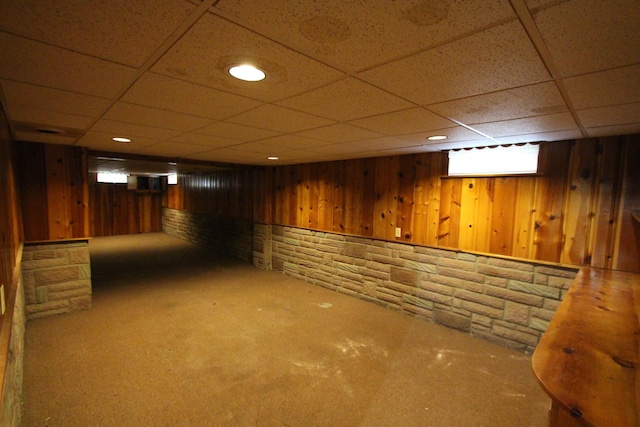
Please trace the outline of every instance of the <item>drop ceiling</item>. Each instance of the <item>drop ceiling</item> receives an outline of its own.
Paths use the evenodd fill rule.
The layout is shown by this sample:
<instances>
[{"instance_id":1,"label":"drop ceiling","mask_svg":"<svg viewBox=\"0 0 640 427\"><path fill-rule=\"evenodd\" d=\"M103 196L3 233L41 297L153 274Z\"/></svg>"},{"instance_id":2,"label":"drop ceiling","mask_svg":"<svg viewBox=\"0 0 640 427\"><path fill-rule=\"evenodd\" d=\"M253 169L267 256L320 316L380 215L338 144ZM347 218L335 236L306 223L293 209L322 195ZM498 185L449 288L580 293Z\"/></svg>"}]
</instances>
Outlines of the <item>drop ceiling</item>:
<instances>
[{"instance_id":1,"label":"drop ceiling","mask_svg":"<svg viewBox=\"0 0 640 427\"><path fill-rule=\"evenodd\" d=\"M552 141L640 132L640 3L636 0L601 1L591 0L481 0L259 1L115 0L110 2L79 0L3 0L0 18L0 98L16 140L81 146L97 152L162 157L173 161L190 160L255 165L300 163L410 153L530 141ZM259 82L242 82L228 75L228 66L249 62L264 70L268 78ZM130 137L130 144L114 143L112 137ZM448 135L445 141L428 141L430 135Z\"/></svg>"}]
</instances>

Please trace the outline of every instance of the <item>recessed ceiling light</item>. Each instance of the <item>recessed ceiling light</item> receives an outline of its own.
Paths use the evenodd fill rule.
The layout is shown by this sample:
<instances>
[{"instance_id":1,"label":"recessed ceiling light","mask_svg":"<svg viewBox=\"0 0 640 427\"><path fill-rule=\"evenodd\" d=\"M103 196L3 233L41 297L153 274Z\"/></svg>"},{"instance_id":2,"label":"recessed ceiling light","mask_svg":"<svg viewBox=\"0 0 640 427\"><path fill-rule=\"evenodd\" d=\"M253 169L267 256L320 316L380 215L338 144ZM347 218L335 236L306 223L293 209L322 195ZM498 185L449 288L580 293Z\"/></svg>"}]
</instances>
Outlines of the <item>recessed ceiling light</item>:
<instances>
[{"instance_id":1,"label":"recessed ceiling light","mask_svg":"<svg viewBox=\"0 0 640 427\"><path fill-rule=\"evenodd\" d=\"M270 156L266 158L269 160L277 160L280 158L276 156Z\"/></svg>"},{"instance_id":2,"label":"recessed ceiling light","mask_svg":"<svg viewBox=\"0 0 640 427\"><path fill-rule=\"evenodd\" d=\"M131 141L131 139L122 137L113 137L112 140L116 142L125 143L130 143Z\"/></svg>"},{"instance_id":3,"label":"recessed ceiling light","mask_svg":"<svg viewBox=\"0 0 640 427\"><path fill-rule=\"evenodd\" d=\"M244 64L243 65L233 66L228 70L231 75L236 78L241 80L248 81L258 81L262 80L266 77L265 73L261 70L253 66Z\"/></svg>"},{"instance_id":4,"label":"recessed ceiling light","mask_svg":"<svg viewBox=\"0 0 640 427\"><path fill-rule=\"evenodd\" d=\"M427 138L428 140L433 141L443 140L449 138L445 135L435 135Z\"/></svg>"}]
</instances>

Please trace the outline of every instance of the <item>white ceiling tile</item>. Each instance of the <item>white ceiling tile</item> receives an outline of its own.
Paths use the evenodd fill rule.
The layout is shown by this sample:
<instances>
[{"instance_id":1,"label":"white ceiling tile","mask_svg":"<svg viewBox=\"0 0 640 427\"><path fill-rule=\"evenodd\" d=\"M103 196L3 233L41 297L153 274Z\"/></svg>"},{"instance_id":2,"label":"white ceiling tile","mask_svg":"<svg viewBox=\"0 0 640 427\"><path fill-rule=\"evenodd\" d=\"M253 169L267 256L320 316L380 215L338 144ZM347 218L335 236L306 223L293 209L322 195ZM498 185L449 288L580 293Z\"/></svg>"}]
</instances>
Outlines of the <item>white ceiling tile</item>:
<instances>
[{"instance_id":1,"label":"white ceiling tile","mask_svg":"<svg viewBox=\"0 0 640 427\"><path fill-rule=\"evenodd\" d=\"M210 125L197 130L197 133L232 139L240 141L250 141L267 138L278 135L279 132L247 126L237 124L223 121L218 121Z\"/></svg>"},{"instance_id":2,"label":"white ceiling tile","mask_svg":"<svg viewBox=\"0 0 640 427\"><path fill-rule=\"evenodd\" d=\"M383 136L382 134L358 127L342 123L336 124L299 132L296 134L303 136L333 143L346 142L373 138Z\"/></svg>"},{"instance_id":3,"label":"white ceiling tile","mask_svg":"<svg viewBox=\"0 0 640 427\"><path fill-rule=\"evenodd\" d=\"M362 147L356 146L351 145L346 143L342 143L338 144L332 144L319 146L312 148L313 152L323 155L330 155L339 156L344 154L355 153L361 153L365 151Z\"/></svg>"},{"instance_id":4,"label":"white ceiling tile","mask_svg":"<svg viewBox=\"0 0 640 427\"><path fill-rule=\"evenodd\" d=\"M497 142L486 139L477 139L479 140L465 141L451 141L442 143L442 142L430 144L426 145L425 148L430 150L443 151L459 149L465 148L493 146L497 145Z\"/></svg>"},{"instance_id":5,"label":"white ceiling tile","mask_svg":"<svg viewBox=\"0 0 640 427\"><path fill-rule=\"evenodd\" d=\"M240 114L227 120L229 122L285 133L298 132L304 130L328 125L334 123L333 121L323 118L271 104L267 104L242 114Z\"/></svg>"},{"instance_id":6,"label":"white ceiling tile","mask_svg":"<svg viewBox=\"0 0 640 427\"><path fill-rule=\"evenodd\" d=\"M417 107L409 109L351 121L350 124L387 135L399 135L423 132L455 126L455 123L422 108Z\"/></svg>"},{"instance_id":7,"label":"white ceiling tile","mask_svg":"<svg viewBox=\"0 0 640 427\"><path fill-rule=\"evenodd\" d=\"M138 137L130 143L120 143L112 140L113 135L109 133L105 133L96 131L89 131L80 138L76 145L99 151L106 151L118 153L134 153L145 147L154 145L160 142L160 141L152 139Z\"/></svg>"},{"instance_id":8,"label":"white ceiling tile","mask_svg":"<svg viewBox=\"0 0 640 427\"><path fill-rule=\"evenodd\" d=\"M432 105L427 108L446 117L451 118L468 125L489 122L500 121L560 112L569 110L568 109L554 81L521 87Z\"/></svg>"},{"instance_id":9,"label":"white ceiling tile","mask_svg":"<svg viewBox=\"0 0 640 427\"><path fill-rule=\"evenodd\" d=\"M185 157L189 158L214 162L258 165L261 164L267 164L267 160L265 155L260 153L246 152L235 149L223 148L208 151L187 156Z\"/></svg>"},{"instance_id":10,"label":"white ceiling tile","mask_svg":"<svg viewBox=\"0 0 640 427\"><path fill-rule=\"evenodd\" d=\"M613 2L598 0L574 0L544 9L535 14L534 19L547 47L552 54L554 62L558 66L562 76L570 76L632 64L640 62L640 38L638 34L638 24L640 20L640 3L636 0L617 0Z\"/></svg>"},{"instance_id":11,"label":"white ceiling tile","mask_svg":"<svg viewBox=\"0 0 640 427\"><path fill-rule=\"evenodd\" d=\"M100 114L108 107L110 102L108 99L55 89L7 80L1 80L0 85L8 104L12 105L28 107L90 117L96 117Z\"/></svg>"},{"instance_id":12,"label":"white ceiling tile","mask_svg":"<svg viewBox=\"0 0 640 427\"><path fill-rule=\"evenodd\" d=\"M93 118L84 116L26 107L20 106L13 106L8 113L12 121L29 123L35 125L41 125L55 127L62 127L72 129L84 130L93 122Z\"/></svg>"},{"instance_id":13,"label":"white ceiling tile","mask_svg":"<svg viewBox=\"0 0 640 427\"><path fill-rule=\"evenodd\" d=\"M544 141L548 142L570 140L583 138L579 129L569 129L567 130L563 130L551 132L541 132L518 135L514 135L502 137L496 137L495 141L501 144L508 144L530 142L537 142Z\"/></svg>"},{"instance_id":14,"label":"white ceiling tile","mask_svg":"<svg viewBox=\"0 0 640 427\"><path fill-rule=\"evenodd\" d=\"M191 29L152 69L155 72L177 77L184 80L240 94L255 99L270 101L285 98L342 78L345 74L246 29L214 15L206 14ZM249 63L262 69L267 75L265 80L256 82L246 82L233 78L228 72L229 66Z\"/></svg>"},{"instance_id":15,"label":"white ceiling tile","mask_svg":"<svg viewBox=\"0 0 640 427\"><path fill-rule=\"evenodd\" d=\"M253 141L255 142L250 142L236 145L232 147L229 147L229 149L245 152L256 153L261 154L265 156L275 155L279 156L283 153L291 150L291 148L287 148L283 147L282 148L267 144L261 141Z\"/></svg>"},{"instance_id":16,"label":"white ceiling tile","mask_svg":"<svg viewBox=\"0 0 640 427\"><path fill-rule=\"evenodd\" d=\"M524 30L518 21L512 21L416 55L381 66L360 74L363 78L384 89L397 94L418 104L424 105L541 82L549 80L550 76Z\"/></svg>"},{"instance_id":17,"label":"white ceiling tile","mask_svg":"<svg viewBox=\"0 0 640 427\"><path fill-rule=\"evenodd\" d=\"M313 2L278 0L259 2L243 2L224 0L217 3L214 9L223 11L234 19L283 43L292 46L312 56L350 71L361 70L438 44L514 16L513 11L506 0L422 1L401 0L392 2L378 1L340 2L328 0L317 0Z\"/></svg>"},{"instance_id":18,"label":"white ceiling tile","mask_svg":"<svg viewBox=\"0 0 640 427\"><path fill-rule=\"evenodd\" d=\"M490 143L490 140L483 136L462 126L457 126L453 127L441 129L436 129L432 131L424 132L420 132L412 134L401 135L397 137L417 144L431 144L434 142L427 139L429 136L442 135L447 136L446 141L451 142L465 141L484 140Z\"/></svg>"},{"instance_id":19,"label":"white ceiling tile","mask_svg":"<svg viewBox=\"0 0 640 427\"><path fill-rule=\"evenodd\" d=\"M5 58L11 58L11 61L4 60L0 62L0 78L38 85L105 98L113 98L124 88L133 77L135 69L63 49L0 32L0 50Z\"/></svg>"},{"instance_id":20,"label":"white ceiling tile","mask_svg":"<svg viewBox=\"0 0 640 427\"><path fill-rule=\"evenodd\" d=\"M117 102L111 107L103 117L106 119L130 123L135 123L153 127L183 131L190 131L204 127L214 120L201 117L170 111L122 102Z\"/></svg>"},{"instance_id":21,"label":"white ceiling tile","mask_svg":"<svg viewBox=\"0 0 640 427\"><path fill-rule=\"evenodd\" d=\"M194 144L204 146L211 148L220 148L238 145L239 141L232 139L215 136L199 134L200 133L187 133L176 137L172 140L177 142L182 143Z\"/></svg>"},{"instance_id":22,"label":"white ceiling tile","mask_svg":"<svg viewBox=\"0 0 640 427\"><path fill-rule=\"evenodd\" d=\"M76 142L77 138L61 135L30 132L22 131L18 130L16 133L16 140L51 144L72 145Z\"/></svg>"},{"instance_id":23,"label":"white ceiling tile","mask_svg":"<svg viewBox=\"0 0 640 427\"><path fill-rule=\"evenodd\" d=\"M137 0L133 2L124 0L98 1L72 0L43 1L35 0L7 0L2 2L3 11L0 15L0 27L13 33L78 52L124 64L135 66L140 66L185 19L196 7L186 1L162 0Z\"/></svg>"},{"instance_id":24,"label":"white ceiling tile","mask_svg":"<svg viewBox=\"0 0 640 427\"><path fill-rule=\"evenodd\" d=\"M578 126L569 112L561 113L498 122L494 122L474 125L473 128L491 137L498 137L514 135L519 135L549 131L577 130Z\"/></svg>"},{"instance_id":25,"label":"white ceiling tile","mask_svg":"<svg viewBox=\"0 0 640 427\"><path fill-rule=\"evenodd\" d=\"M556 4L562 1L570 1L568 0L525 0L525 2L527 6L530 10L534 12L538 9L552 5Z\"/></svg>"},{"instance_id":26,"label":"white ceiling tile","mask_svg":"<svg viewBox=\"0 0 640 427\"><path fill-rule=\"evenodd\" d=\"M588 128L617 125L640 124L640 103L629 104L610 106L590 109L580 110L576 111L582 124Z\"/></svg>"},{"instance_id":27,"label":"white ceiling tile","mask_svg":"<svg viewBox=\"0 0 640 427\"><path fill-rule=\"evenodd\" d=\"M349 77L321 88L278 102L278 104L287 107L339 121L345 121L367 116L371 116L412 107L411 103L354 78Z\"/></svg>"},{"instance_id":28,"label":"white ceiling tile","mask_svg":"<svg viewBox=\"0 0 640 427\"><path fill-rule=\"evenodd\" d=\"M380 150L378 155L383 156L402 155L413 154L425 152L432 152L439 151L427 145L419 145L417 146L407 147L388 150Z\"/></svg>"},{"instance_id":29,"label":"white ceiling tile","mask_svg":"<svg viewBox=\"0 0 640 427\"><path fill-rule=\"evenodd\" d=\"M103 119L98 121L92 126L91 130L94 131L111 134L114 137L125 137L133 139L137 137L140 137L159 140L164 140L169 139L181 134L181 131L172 130L142 125Z\"/></svg>"},{"instance_id":30,"label":"white ceiling tile","mask_svg":"<svg viewBox=\"0 0 640 427\"><path fill-rule=\"evenodd\" d=\"M623 104L640 101L640 65L636 65L627 67L563 79L568 93L575 109L582 109L618 104Z\"/></svg>"},{"instance_id":31,"label":"white ceiling tile","mask_svg":"<svg viewBox=\"0 0 640 427\"><path fill-rule=\"evenodd\" d=\"M139 104L160 109L164 109L206 118L221 119L237 114L260 105L258 101L214 89L151 73L146 73L123 95L122 100L130 103Z\"/></svg>"},{"instance_id":32,"label":"white ceiling tile","mask_svg":"<svg viewBox=\"0 0 640 427\"><path fill-rule=\"evenodd\" d=\"M261 140L259 142L278 148L282 148L286 150L300 149L303 150L315 150L316 148L328 145L328 143L320 141L316 139L309 138L298 135L281 135L279 136L273 137Z\"/></svg>"},{"instance_id":33,"label":"white ceiling tile","mask_svg":"<svg viewBox=\"0 0 640 427\"><path fill-rule=\"evenodd\" d=\"M97 150L251 164L268 164L265 151L288 153L282 164L386 155L436 149L440 146L468 146L527 141L568 139L638 132L640 61L637 0L608 3L597 0L415 0L337 2L333 0L246 2L221 1L173 0L96 3L77 0L5 0L0 17L0 98L15 138L36 142L73 144L93 122L98 125L83 136L80 144ZM268 78L257 85L231 80L225 73L226 64L251 57L265 65ZM537 28L527 25L530 38L511 7L526 3L548 46L538 45ZM132 144L116 144L110 139L115 131L136 135ZM552 82L547 69L576 74ZM425 139L434 134L447 134L450 139L435 144Z\"/></svg>"},{"instance_id":34,"label":"white ceiling tile","mask_svg":"<svg viewBox=\"0 0 640 427\"><path fill-rule=\"evenodd\" d=\"M385 150L408 147L416 146L420 144L413 141L387 136L388 137L383 137L351 142L346 144L352 147L361 147L362 149L373 150Z\"/></svg>"},{"instance_id":35,"label":"white ceiling tile","mask_svg":"<svg viewBox=\"0 0 640 427\"><path fill-rule=\"evenodd\" d=\"M170 142L164 141L154 145L144 148L144 154L154 156L158 156L178 158L185 157L206 151L211 150L211 147L192 144Z\"/></svg>"},{"instance_id":36,"label":"white ceiling tile","mask_svg":"<svg viewBox=\"0 0 640 427\"><path fill-rule=\"evenodd\" d=\"M640 124L635 123L633 124L623 125L605 126L594 128L587 128L587 132L590 137L600 137L616 135L623 135L640 134Z\"/></svg>"}]
</instances>

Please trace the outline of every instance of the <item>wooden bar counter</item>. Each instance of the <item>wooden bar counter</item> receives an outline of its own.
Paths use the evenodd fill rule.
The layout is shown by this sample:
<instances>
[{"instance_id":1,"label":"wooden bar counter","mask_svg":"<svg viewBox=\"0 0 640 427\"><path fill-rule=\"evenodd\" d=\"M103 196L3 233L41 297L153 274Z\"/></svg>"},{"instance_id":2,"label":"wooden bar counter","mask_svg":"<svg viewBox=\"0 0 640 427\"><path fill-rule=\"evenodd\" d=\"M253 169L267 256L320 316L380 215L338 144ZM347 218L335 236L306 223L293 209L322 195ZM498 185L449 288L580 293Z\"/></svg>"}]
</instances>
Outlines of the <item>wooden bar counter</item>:
<instances>
[{"instance_id":1,"label":"wooden bar counter","mask_svg":"<svg viewBox=\"0 0 640 427\"><path fill-rule=\"evenodd\" d=\"M553 427L576 426L615 427L640 426L640 380L637 369L639 361L640 329L639 321L640 303L640 274L589 268L585 268L580 271L532 356L532 367L537 380L552 400L549 423Z\"/></svg>"}]
</instances>

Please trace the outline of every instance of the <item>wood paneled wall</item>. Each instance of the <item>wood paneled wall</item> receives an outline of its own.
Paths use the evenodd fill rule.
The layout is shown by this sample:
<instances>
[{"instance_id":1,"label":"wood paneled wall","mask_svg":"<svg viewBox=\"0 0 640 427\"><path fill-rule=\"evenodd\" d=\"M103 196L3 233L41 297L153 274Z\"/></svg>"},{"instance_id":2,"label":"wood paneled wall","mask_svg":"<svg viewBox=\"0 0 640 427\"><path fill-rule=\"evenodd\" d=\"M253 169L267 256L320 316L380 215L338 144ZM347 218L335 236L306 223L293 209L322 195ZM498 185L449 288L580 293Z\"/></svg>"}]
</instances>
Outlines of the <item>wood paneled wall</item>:
<instances>
[{"instance_id":1,"label":"wood paneled wall","mask_svg":"<svg viewBox=\"0 0 640 427\"><path fill-rule=\"evenodd\" d=\"M11 138L8 125L4 112L0 107L0 226L1 239L0 256L0 284L5 284L5 293L12 285L13 275L16 265L19 248L23 238L23 230L18 191L17 176L15 168L16 160L15 145Z\"/></svg>"},{"instance_id":2,"label":"wood paneled wall","mask_svg":"<svg viewBox=\"0 0 640 427\"><path fill-rule=\"evenodd\" d=\"M255 220L406 242L511 256L521 258L635 271L640 270L640 226L632 214L640 212L640 172L632 160L640 158L640 137L633 136L558 142L540 145L542 174L535 176L511 177L442 177L447 162L443 152L269 168L256 180L258 191L255 204L265 209L255 209ZM395 237L396 226L401 229L401 237ZM270 199L261 193L272 194Z\"/></svg>"},{"instance_id":3,"label":"wood paneled wall","mask_svg":"<svg viewBox=\"0 0 640 427\"><path fill-rule=\"evenodd\" d=\"M163 194L158 192L127 190L127 184L96 183L96 174L92 173L90 177L91 185L91 233L93 237L127 234L145 233L162 231L162 212Z\"/></svg>"},{"instance_id":4,"label":"wood paneled wall","mask_svg":"<svg viewBox=\"0 0 640 427\"><path fill-rule=\"evenodd\" d=\"M184 174L178 175L178 185L168 185L165 206L172 209L211 214L216 216L237 218L251 220L252 216L254 188L253 188L254 168L238 168L215 171Z\"/></svg>"},{"instance_id":5,"label":"wood paneled wall","mask_svg":"<svg viewBox=\"0 0 640 427\"><path fill-rule=\"evenodd\" d=\"M89 219L89 206L87 153L85 148L69 146L20 142L18 146L18 162L22 212L26 241L53 240L90 237Z\"/></svg>"},{"instance_id":6,"label":"wood paneled wall","mask_svg":"<svg viewBox=\"0 0 640 427\"><path fill-rule=\"evenodd\" d=\"M361 236L575 265L583 265L640 272L640 169L635 165L640 157L640 135L541 143L541 173L535 176L485 177L445 177L446 153L433 153L261 168L228 171L206 174L181 176L180 184L170 189L167 207L241 218L253 217L254 221L345 233ZM401 229L401 237L396 237L396 227Z\"/></svg>"}]
</instances>

